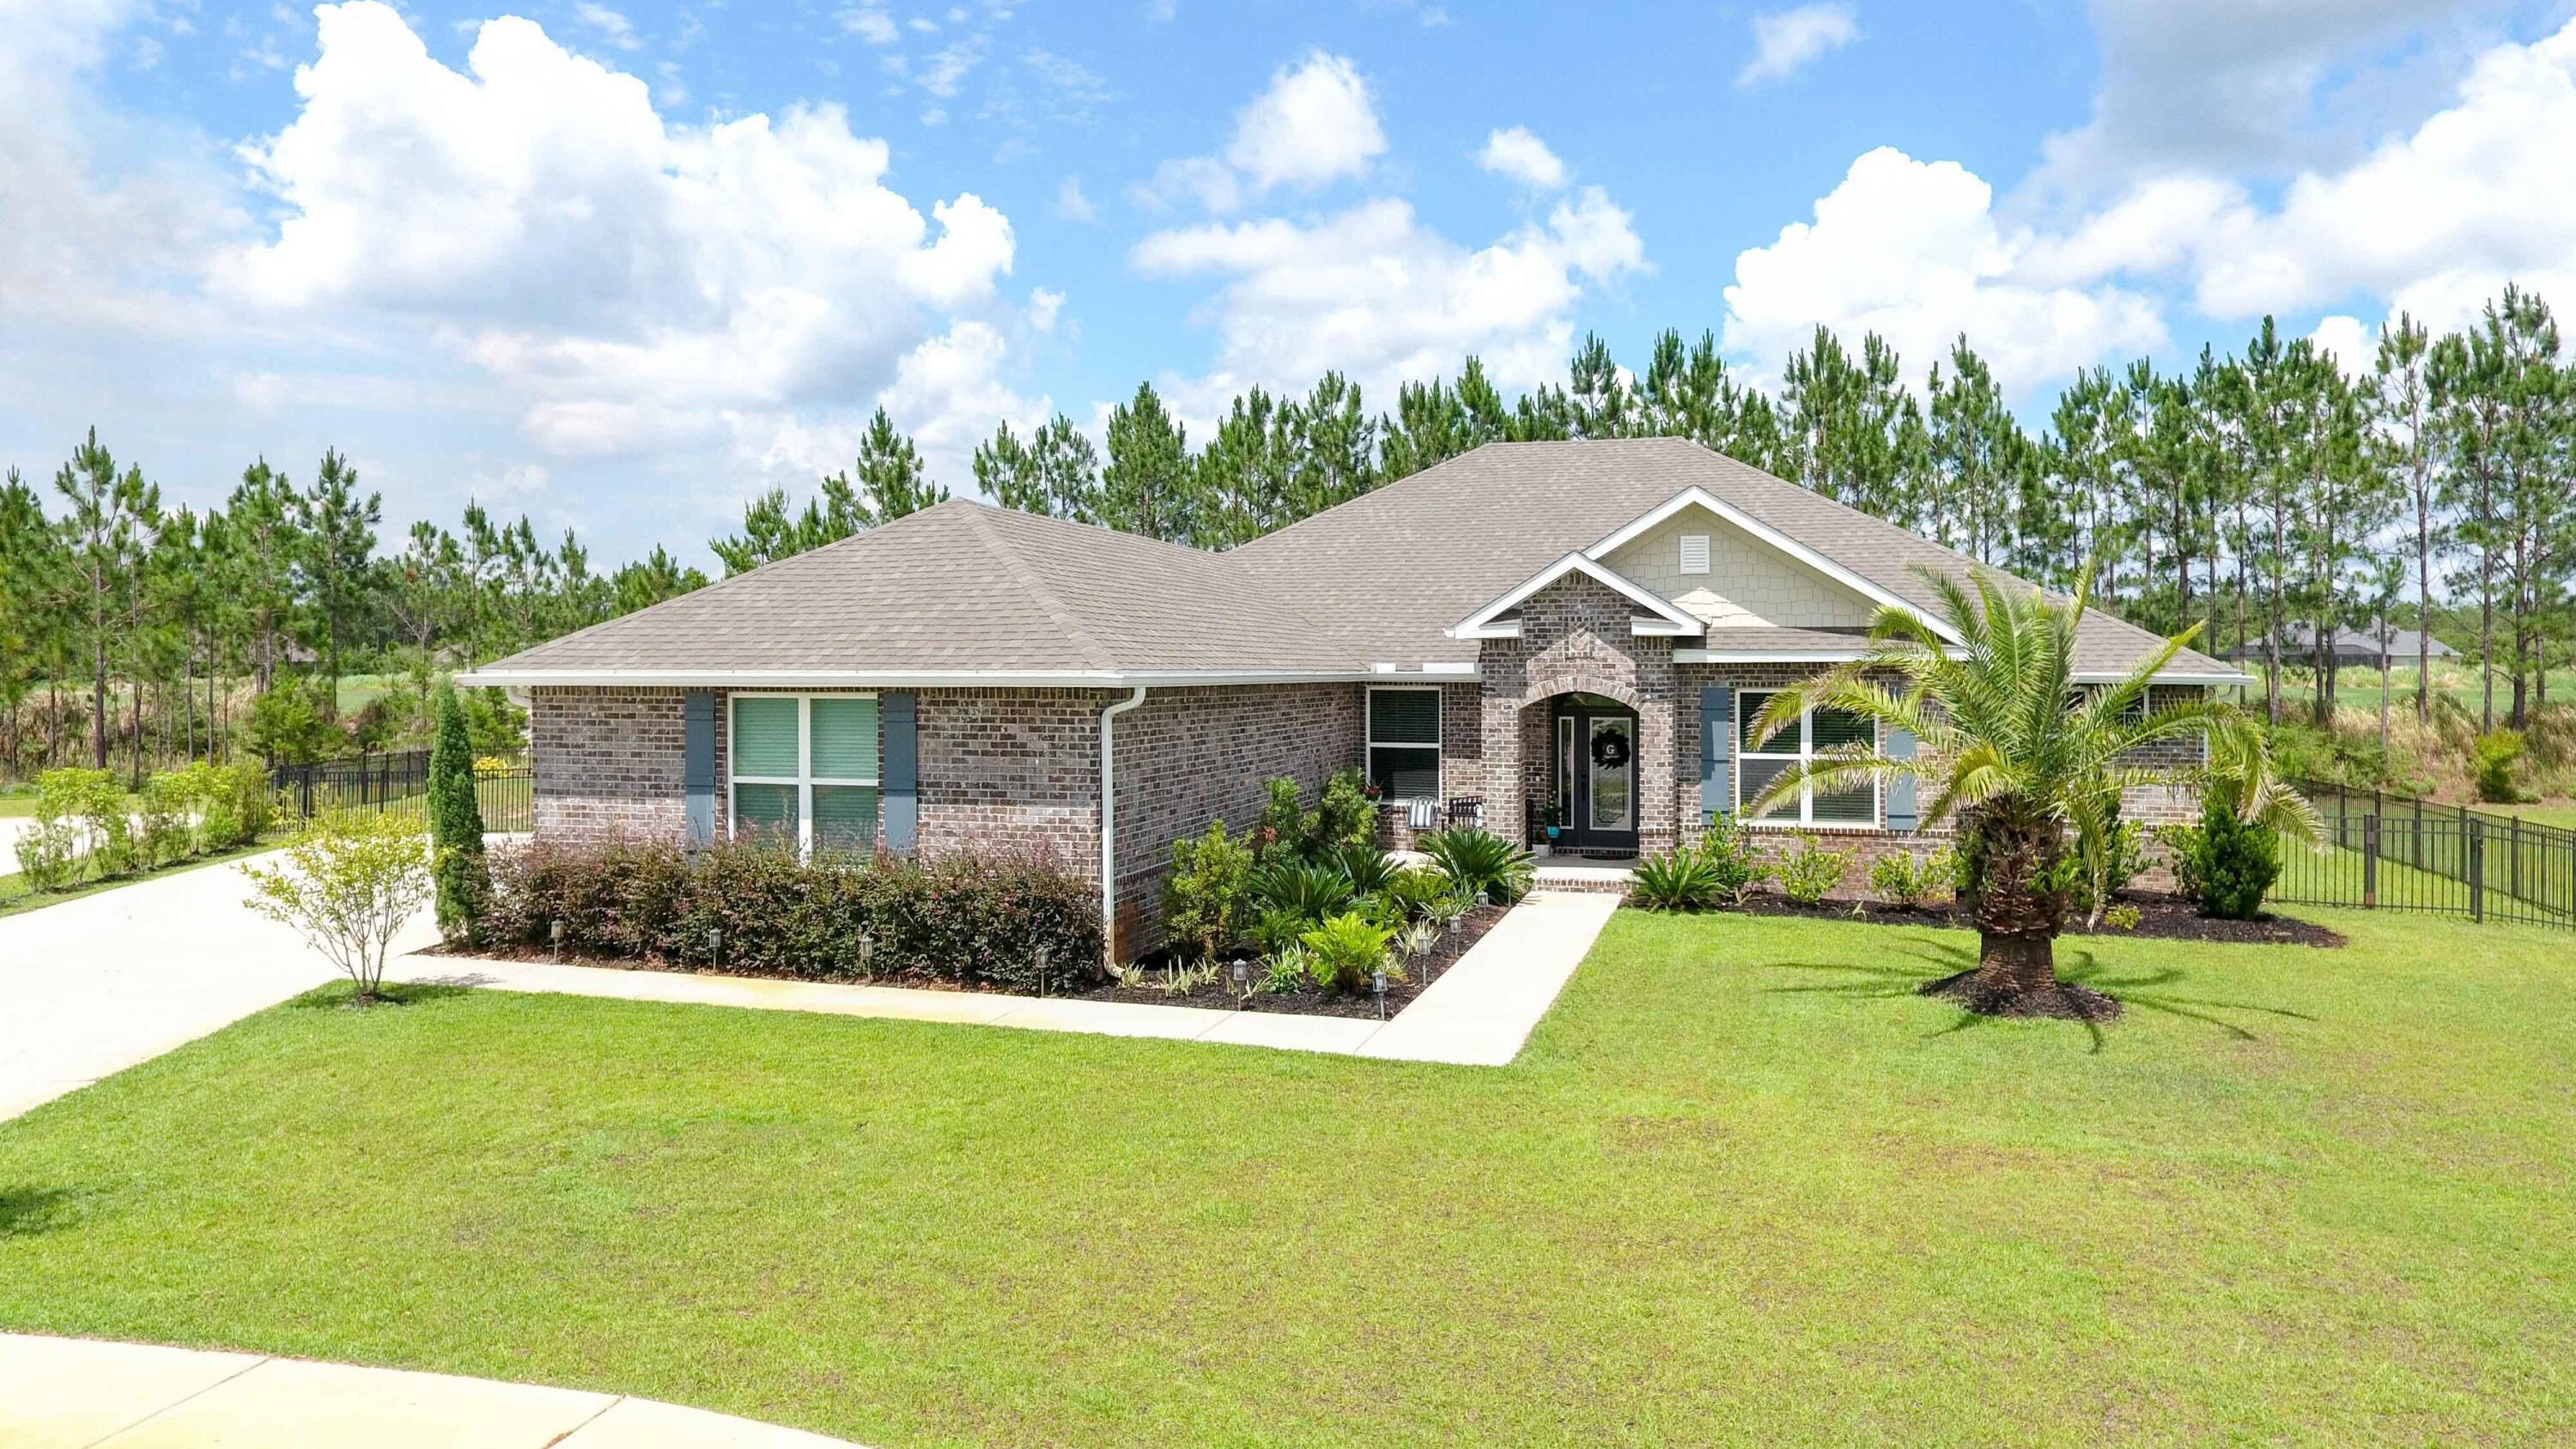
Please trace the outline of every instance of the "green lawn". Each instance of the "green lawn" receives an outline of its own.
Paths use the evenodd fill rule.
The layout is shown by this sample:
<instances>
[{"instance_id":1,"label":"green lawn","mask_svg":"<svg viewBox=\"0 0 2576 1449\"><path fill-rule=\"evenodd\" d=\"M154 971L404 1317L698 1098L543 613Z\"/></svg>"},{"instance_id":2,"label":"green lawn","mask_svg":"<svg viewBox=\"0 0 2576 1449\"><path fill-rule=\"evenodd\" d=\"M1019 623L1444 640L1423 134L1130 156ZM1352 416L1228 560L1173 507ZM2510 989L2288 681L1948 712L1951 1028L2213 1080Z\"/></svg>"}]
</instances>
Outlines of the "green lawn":
<instances>
[{"instance_id":1,"label":"green lawn","mask_svg":"<svg viewBox=\"0 0 2576 1449\"><path fill-rule=\"evenodd\" d=\"M0 1327L218 1345L621 1390L833 1431L871 1442L1316 1442L2558 1439L2576 1435L2576 1184L2575 952L2566 931L2325 915L2357 940L2346 952L2106 941L2066 958L2133 1008L2111 1029L1982 1021L1910 994L1918 980L1957 969L1970 938L1922 929L1621 913L1517 1066L1482 1070L963 1027L469 992L363 1013L302 1004L272 1011L0 1128Z\"/></svg>"}]
</instances>

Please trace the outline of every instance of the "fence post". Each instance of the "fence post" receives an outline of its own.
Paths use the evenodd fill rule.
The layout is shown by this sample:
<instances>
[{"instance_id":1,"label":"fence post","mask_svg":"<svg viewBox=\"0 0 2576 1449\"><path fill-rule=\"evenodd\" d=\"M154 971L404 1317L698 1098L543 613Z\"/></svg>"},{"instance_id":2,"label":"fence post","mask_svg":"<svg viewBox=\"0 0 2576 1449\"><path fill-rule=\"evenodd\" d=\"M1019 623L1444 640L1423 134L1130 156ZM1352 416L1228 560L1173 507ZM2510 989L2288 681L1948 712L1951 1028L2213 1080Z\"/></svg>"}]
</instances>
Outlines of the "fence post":
<instances>
[{"instance_id":1,"label":"fence post","mask_svg":"<svg viewBox=\"0 0 2576 1449\"><path fill-rule=\"evenodd\" d=\"M2467 856L2472 921L2483 922L2485 913L2483 895L2483 836L2472 826L2468 833Z\"/></svg>"},{"instance_id":2,"label":"fence post","mask_svg":"<svg viewBox=\"0 0 2576 1449\"><path fill-rule=\"evenodd\" d=\"M2509 867L2509 895L2518 901L2522 894L2520 862L2522 854L2522 834L2521 817L2515 815L2512 819L2510 844L2511 860Z\"/></svg>"},{"instance_id":3,"label":"fence post","mask_svg":"<svg viewBox=\"0 0 2576 1449\"><path fill-rule=\"evenodd\" d=\"M2380 816L2375 812L2364 818L2363 906L2367 909L2375 908L2378 873L2380 839Z\"/></svg>"}]
</instances>

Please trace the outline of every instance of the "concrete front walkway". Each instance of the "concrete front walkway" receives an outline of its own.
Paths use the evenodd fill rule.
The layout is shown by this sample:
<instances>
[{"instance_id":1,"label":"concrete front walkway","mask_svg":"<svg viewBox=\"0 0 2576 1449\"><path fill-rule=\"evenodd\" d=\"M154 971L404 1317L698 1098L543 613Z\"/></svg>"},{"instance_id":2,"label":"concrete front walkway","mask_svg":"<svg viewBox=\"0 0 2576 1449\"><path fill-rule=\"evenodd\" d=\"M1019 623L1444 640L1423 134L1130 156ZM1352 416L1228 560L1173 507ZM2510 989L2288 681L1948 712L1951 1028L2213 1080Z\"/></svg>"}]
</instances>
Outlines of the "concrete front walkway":
<instances>
[{"instance_id":1,"label":"concrete front walkway","mask_svg":"<svg viewBox=\"0 0 2576 1449\"><path fill-rule=\"evenodd\" d=\"M1512 1061L1619 903L1614 894L1537 892L1527 899L1391 1021L950 991L778 980L445 956L413 956L393 962L389 978L509 990L1220 1043L1410 1060L1498 1066Z\"/></svg>"},{"instance_id":2,"label":"concrete front walkway","mask_svg":"<svg viewBox=\"0 0 2576 1449\"><path fill-rule=\"evenodd\" d=\"M334 978L334 971L294 930L256 916L244 904L250 889L238 861L148 876L117 888L0 918L0 1120L145 1060ZM401 949L415 949L435 938L425 916L403 938Z\"/></svg>"},{"instance_id":3,"label":"concrete front walkway","mask_svg":"<svg viewBox=\"0 0 2576 1449\"><path fill-rule=\"evenodd\" d=\"M0 1334L0 1443L12 1449L216 1449L216 1445L254 1449L547 1449L827 1449L844 1441L654 1401L600 1393L406 1371L107 1341Z\"/></svg>"}]
</instances>

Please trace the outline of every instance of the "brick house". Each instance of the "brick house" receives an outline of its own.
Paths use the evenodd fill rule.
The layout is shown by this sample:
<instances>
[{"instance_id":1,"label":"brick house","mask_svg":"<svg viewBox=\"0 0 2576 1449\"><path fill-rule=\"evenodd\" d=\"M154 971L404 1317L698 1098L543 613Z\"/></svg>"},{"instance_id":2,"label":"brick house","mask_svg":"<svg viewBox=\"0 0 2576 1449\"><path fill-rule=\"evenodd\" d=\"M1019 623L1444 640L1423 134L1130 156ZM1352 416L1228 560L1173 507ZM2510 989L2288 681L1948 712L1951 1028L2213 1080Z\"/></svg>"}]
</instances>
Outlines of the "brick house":
<instances>
[{"instance_id":1,"label":"brick house","mask_svg":"<svg viewBox=\"0 0 2576 1449\"><path fill-rule=\"evenodd\" d=\"M1293 776L1311 792L1332 770L1359 765L1382 796L1387 843L1456 817L1566 853L1621 857L1668 848L1715 812L1732 812L1802 754L1866 735L1867 724L1820 713L1768 743L1743 730L1769 690L1855 656L1880 606L1933 611L1918 565L1964 577L1970 561L1931 542L1681 439L1487 445L1223 554L958 500L482 667L467 682L511 688L532 709L537 831L547 836L717 839L757 829L805 846L921 852L1001 846L1047 850L1097 882L1122 951L1145 944L1172 843L1218 819L1250 825L1271 777ZM1753 826L1840 835L1865 853L1908 846L1923 828L1910 780L1855 791L1809 792ZM2151 654L2160 640L2108 615L2088 613L2078 638L2080 678L2108 682ZM2208 656L2181 653L2158 688L2201 690L2244 677ZM2169 816L2190 802L2140 798L2133 815Z\"/></svg>"}]
</instances>

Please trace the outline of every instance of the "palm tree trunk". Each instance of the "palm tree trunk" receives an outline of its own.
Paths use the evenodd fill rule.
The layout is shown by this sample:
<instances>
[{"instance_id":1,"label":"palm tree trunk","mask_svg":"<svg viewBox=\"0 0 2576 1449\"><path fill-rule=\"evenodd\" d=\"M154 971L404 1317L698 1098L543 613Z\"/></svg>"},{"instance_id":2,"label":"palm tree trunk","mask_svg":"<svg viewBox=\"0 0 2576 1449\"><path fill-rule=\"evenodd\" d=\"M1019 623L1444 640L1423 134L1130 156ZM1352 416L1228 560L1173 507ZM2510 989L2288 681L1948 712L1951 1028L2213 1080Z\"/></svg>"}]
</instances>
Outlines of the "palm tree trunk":
<instances>
[{"instance_id":1,"label":"palm tree trunk","mask_svg":"<svg viewBox=\"0 0 2576 1449\"><path fill-rule=\"evenodd\" d=\"M2057 984L2053 951L2054 933L2034 931L2009 933L1981 930L1979 962L1974 981L1980 991L2014 995L2042 992Z\"/></svg>"}]
</instances>

